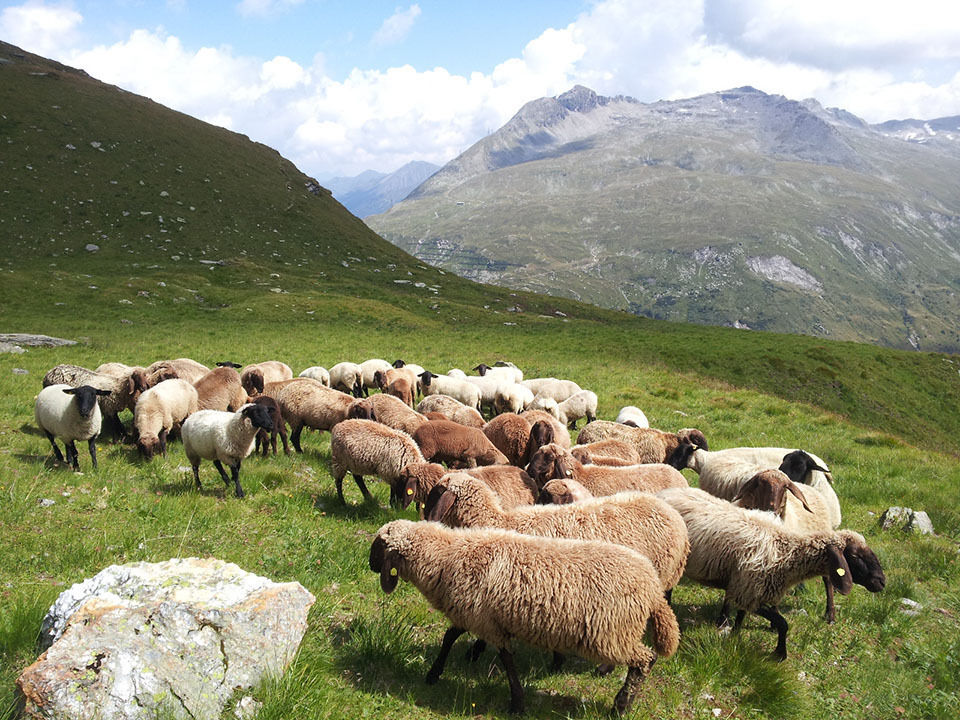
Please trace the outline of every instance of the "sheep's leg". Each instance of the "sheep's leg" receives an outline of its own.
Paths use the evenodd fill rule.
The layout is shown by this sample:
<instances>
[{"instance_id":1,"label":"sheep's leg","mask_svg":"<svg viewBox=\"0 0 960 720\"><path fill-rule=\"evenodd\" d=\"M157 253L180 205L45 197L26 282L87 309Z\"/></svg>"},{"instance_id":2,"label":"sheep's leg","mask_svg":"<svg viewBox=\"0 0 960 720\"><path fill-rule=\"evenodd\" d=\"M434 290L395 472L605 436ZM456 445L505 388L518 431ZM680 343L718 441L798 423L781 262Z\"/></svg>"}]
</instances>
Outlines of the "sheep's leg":
<instances>
[{"instance_id":1,"label":"sheep's leg","mask_svg":"<svg viewBox=\"0 0 960 720\"><path fill-rule=\"evenodd\" d=\"M524 712L524 692L515 667L512 654L506 647L501 647L499 651L500 658L506 672L509 685L511 698L510 703L509 712L518 714Z\"/></svg>"},{"instance_id":2,"label":"sheep's leg","mask_svg":"<svg viewBox=\"0 0 960 720\"><path fill-rule=\"evenodd\" d=\"M733 629L738 631L741 627L745 616L745 610L739 609L736 616L734 623Z\"/></svg>"},{"instance_id":3,"label":"sheep's leg","mask_svg":"<svg viewBox=\"0 0 960 720\"><path fill-rule=\"evenodd\" d=\"M260 429L255 436L255 445L253 454L257 456L259 454L266 458L267 450L265 443L265 430Z\"/></svg>"},{"instance_id":4,"label":"sheep's leg","mask_svg":"<svg viewBox=\"0 0 960 720\"><path fill-rule=\"evenodd\" d=\"M335 477L335 483L338 496L340 500L341 504L346 504L343 492L343 474L339 477Z\"/></svg>"},{"instance_id":5,"label":"sheep's leg","mask_svg":"<svg viewBox=\"0 0 960 720\"><path fill-rule=\"evenodd\" d=\"M429 685L435 684L438 680L443 671L449 653L454 643L466 630L455 626L451 626L444 635L439 653L433 664L426 675L426 683Z\"/></svg>"},{"instance_id":6,"label":"sheep's leg","mask_svg":"<svg viewBox=\"0 0 960 720\"><path fill-rule=\"evenodd\" d=\"M374 501L374 498L367 488L365 484L362 476L354 473L351 473L362 494L365 499L369 501Z\"/></svg>"},{"instance_id":7,"label":"sheep's leg","mask_svg":"<svg viewBox=\"0 0 960 720\"><path fill-rule=\"evenodd\" d=\"M192 463L192 469L195 481L195 485L197 490L201 490L202 486L199 477L199 461L195 464Z\"/></svg>"},{"instance_id":8,"label":"sheep's leg","mask_svg":"<svg viewBox=\"0 0 960 720\"><path fill-rule=\"evenodd\" d=\"M656 660L656 654L651 650L647 650L648 657L641 658L641 664L629 666L623 686L617 694L614 701L614 714L621 715L630 710L641 685Z\"/></svg>"},{"instance_id":9,"label":"sheep's leg","mask_svg":"<svg viewBox=\"0 0 960 720\"><path fill-rule=\"evenodd\" d=\"M560 671L565 661L565 656L561 653L554 651L551 664L549 670L552 674Z\"/></svg>"},{"instance_id":10,"label":"sheep's leg","mask_svg":"<svg viewBox=\"0 0 960 720\"><path fill-rule=\"evenodd\" d=\"M79 472L78 452L75 445L75 442L71 440L70 442L66 444L67 458L68 463L72 465L74 471Z\"/></svg>"},{"instance_id":11,"label":"sheep's leg","mask_svg":"<svg viewBox=\"0 0 960 720\"><path fill-rule=\"evenodd\" d=\"M665 590L664 596L667 603L669 605L671 604L672 596L672 592L673 588L672 588Z\"/></svg>"},{"instance_id":12,"label":"sheep's leg","mask_svg":"<svg viewBox=\"0 0 960 720\"><path fill-rule=\"evenodd\" d=\"M824 616L826 622L831 624L835 622L834 588L830 580L827 576L823 576L823 582L826 593L826 608Z\"/></svg>"},{"instance_id":13,"label":"sheep's leg","mask_svg":"<svg viewBox=\"0 0 960 720\"><path fill-rule=\"evenodd\" d=\"M300 444L300 437L303 427L303 423L295 427L291 426L291 432L290 439L297 453L302 453L303 451Z\"/></svg>"},{"instance_id":14,"label":"sheep's leg","mask_svg":"<svg viewBox=\"0 0 960 720\"><path fill-rule=\"evenodd\" d=\"M465 657L469 662L473 662L477 661L486 648L486 642L478 638L468 650Z\"/></svg>"},{"instance_id":15,"label":"sheep's leg","mask_svg":"<svg viewBox=\"0 0 960 720\"><path fill-rule=\"evenodd\" d=\"M778 633L778 642L773 655L781 662L786 659L786 636L788 629L788 624L781 614L773 607L765 606L757 609L756 613L768 620Z\"/></svg>"},{"instance_id":16,"label":"sheep's leg","mask_svg":"<svg viewBox=\"0 0 960 720\"><path fill-rule=\"evenodd\" d=\"M280 437L283 445L285 454L289 455L291 451L290 451L285 425L284 423L279 430Z\"/></svg>"},{"instance_id":17,"label":"sheep's leg","mask_svg":"<svg viewBox=\"0 0 960 720\"><path fill-rule=\"evenodd\" d=\"M235 489L235 496L238 498L244 498L244 493L240 485L239 476L240 467L242 461L238 460L236 464L231 466L232 481L233 481Z\"/></svg>"},{"instance_id":18,"label":"sheep's leg","mask_svg":"<svg viewBox=\"0 0 960 720\"><path fill-rule=\"evenodd\" d=\"M53 434L45 430L44 431L51 444L54 454L55 460L59 463L64 463L65 459L59 448L56 443Z\"/></svg>"},{"instance_id":19,"label":"sheep's leg","mask_svg":"<svg viewBox=\"0 0 960 720\"><path fill-rule=\"evenodd\" d=\"M597 666L596 671L595 671L598 676L603 677L611 673L615 666L611 664L604 663Z\"/></svg>"},{"instance_id":20,"label":"sheep's leg","mask_svg":"<svg viewBox=\"0 0 960 720\"><path fill-rule=\"evenodd\" d=\"M89 453L91 458L92 466L95 470L98 467L97 460L95 438L90 438L88 441L88 445Z\"/></svg>"},{"instance_id":21,"label":"sheep's leg","mask_svg":"<svg viewBox=\"0 0 960 720\"><path fill-rule=\"evenodd\" d=\"M226 472L223 467L219 459L215 459L213 462L214 465L219 472L223 481L228 488L230 484L231 479Z\"/></svg>"},{"instance_id":22,"label":"sheep's leg","mask_svg":"<svg viewBox=\"0 0 960 720\"><path fill-rule=\"evenodd\" d=\"M166 428L162 428L159 434L159 439L162 456L166 458L167 452L167 442L168 432Z\"/></svg>"},{"instance_id":23,"label":"sheep's leg","mask_svg":"<svg viewBox=\"0 0 960 720\"><path fill-rule=\"evenodd\" d=\"M270 439L272 450L273 457L277 455L278 449L277 438L278 432L275 427L270 434Z\"/></svg>"},{"instance_id":24,"label":"sheep's leg","mask_svg":"<svg viewBox=\"0 0 960 720\"><path fill-rule=\"evenodd\" d=\"M729 625L729 614L730 604L728 600L724 599L720 612L716 620L716 624L719 629Z\"/></svg>"},{"instance_id":25,"label":"sheep's leg","mask_svg":"<svg viewBox=\"0 0 960 720\"><path fill-rule=\"evenodd\" d=\"M113 414L109 415L105 415L103 419L106 423L111 434L114 442L123 438L125 434L124 428L117 414Z\"/></svg>"}]
</instances>

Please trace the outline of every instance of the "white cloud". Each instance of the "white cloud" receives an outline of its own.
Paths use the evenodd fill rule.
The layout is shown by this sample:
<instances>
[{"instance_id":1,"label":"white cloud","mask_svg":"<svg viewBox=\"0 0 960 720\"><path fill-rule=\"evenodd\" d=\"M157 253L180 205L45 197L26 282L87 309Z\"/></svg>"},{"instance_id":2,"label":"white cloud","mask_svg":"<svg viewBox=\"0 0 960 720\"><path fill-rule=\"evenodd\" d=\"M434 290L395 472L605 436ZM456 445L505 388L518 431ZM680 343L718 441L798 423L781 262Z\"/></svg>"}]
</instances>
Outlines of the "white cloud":
<instances>
[{"instance_id":1,"label":"white cloud","mask_svg":"<svg viewBox=\"0 0 960 720\"><path fill-rule=\"evenodd\" d=\"M23 5L5 7L0 13L0 38L31 52L49 57L56 54L61 48L71 46L78 38L78 29L82 21L82 15L74 9L70 3L47 4L41 0L30 0Z\"/></svg>"},{"instance_id":2,"label":"white cloud","mask_svg":"<svg viewBox=\"0 0 960 720\"><path fill-rule=\"evenodd\" d=\"M422 12L418 4L414 4L405 10L397 8L393 15L387 18L373 36L372 41L374 45L389 45L398 43L406 37L412 28L414 23Z\"/></svg>"}]
</instances>

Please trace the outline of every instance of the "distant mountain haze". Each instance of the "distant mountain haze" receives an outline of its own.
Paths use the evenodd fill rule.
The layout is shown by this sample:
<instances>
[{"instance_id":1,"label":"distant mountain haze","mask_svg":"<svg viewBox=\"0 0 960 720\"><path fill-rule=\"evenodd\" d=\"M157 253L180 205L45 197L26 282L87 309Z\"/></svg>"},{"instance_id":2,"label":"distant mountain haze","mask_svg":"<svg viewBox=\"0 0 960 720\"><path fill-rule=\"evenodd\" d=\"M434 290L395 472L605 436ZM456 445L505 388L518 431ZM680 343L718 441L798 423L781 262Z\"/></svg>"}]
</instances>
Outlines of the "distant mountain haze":
<instances>
[{"instance_id":1,"label":"distant mountain haze","mask_svg":"<svg viewBox=\"0 0 960 720\"><path fill-rule=\"evenodd\" d=\"M413 190L441 167L425 161L412 161L391 173L382 173L369 170L352 177L336 177L324 182L336 199L355 215L361 218L386 211L396 203L404 199Z\"/></svg>"},{"instance_id":2,"label":"distant mountain haze","mask_svg":"<svg viewBox=\"0 0 960 720\"><path fill-rule=\"evenodd\" d=\"M894 121L871 126L845 110L823 107L815 100L796 101L744 87L682 100L642 103L626 96L603 97L579 85L561 96L530 101L505 125L444 166L388 212L365 220L372 229L418 258L476 280L569 297L656 318L807 334L924 350L960 351L960 117Z\"/></svg>"}]
</instances>

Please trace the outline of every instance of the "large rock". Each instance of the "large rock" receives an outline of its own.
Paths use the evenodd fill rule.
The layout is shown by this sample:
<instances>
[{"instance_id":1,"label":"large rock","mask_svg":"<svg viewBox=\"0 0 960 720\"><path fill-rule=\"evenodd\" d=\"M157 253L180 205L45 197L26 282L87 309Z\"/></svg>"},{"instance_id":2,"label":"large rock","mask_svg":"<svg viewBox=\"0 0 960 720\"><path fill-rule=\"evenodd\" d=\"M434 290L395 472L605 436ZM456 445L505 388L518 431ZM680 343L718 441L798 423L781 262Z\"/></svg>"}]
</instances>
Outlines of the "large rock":
<instances>
[{"instance_id":1,"label":"large rock","mask_svg":"<svg viewBox=\"0 0 960 720\"><path fill-rule=\"evenodd\" d=\"M887 509L881 517L882 528L886 530L894 528L899 528L906 532L915 532L921 534L934 534L934 529L931 520L925 511L915 511L910 508L895 506Z\"/></svg>"},{"instance_id":2,"label":"large rock","mask_svg":"<svg viewBox=\"0 0 960 720\"><path fill-rule=\"evenodd\" d=\"M268 676L279 676L294 656L306 628L307 615L315 597L297 582L279 584L219 560L190 558L161 562L112 566L61 594L43 621L41 643L48 649L18 678L27 716L61 720L154 718L159 712L185 718L218 718L235 689L252 687Z\"/></svg>"}]
</instances>

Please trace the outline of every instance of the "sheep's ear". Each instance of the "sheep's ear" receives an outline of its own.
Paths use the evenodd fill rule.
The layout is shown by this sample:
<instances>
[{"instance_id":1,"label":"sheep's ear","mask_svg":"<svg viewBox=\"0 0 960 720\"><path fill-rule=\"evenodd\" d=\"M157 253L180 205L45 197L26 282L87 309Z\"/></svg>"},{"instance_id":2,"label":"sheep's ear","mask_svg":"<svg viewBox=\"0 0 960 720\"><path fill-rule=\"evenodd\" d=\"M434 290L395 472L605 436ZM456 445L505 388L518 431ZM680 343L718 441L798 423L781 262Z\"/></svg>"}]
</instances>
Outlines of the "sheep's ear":
<instances>
[{"instance_id":1,"label":"sheep's ear","mask_svg":"<svg viewBox=\"0 0 960 720\"><path fill-rule=\"evenodd\" d=\"M99 396L108 396L110 395L112 391L111 390L97 389L95 393Z\"/></svg>"},{"instance_id":2,"label":"sheep's ear","mask_svg":"<svg viewBox=\"0 0 960 720\"><path fill-rule=\"evenodd\" d=\"M409 477L404 484L402 490L402 494L400 498L400 507L406 509L412 501L416 494L419 483L417 478L413 477Z\"/></svg>"},{"instance_id":3,"label":"sheep's ear","mask_svg":"<svg viewBox=\"0 0 960 720\"><path fill-rule=\"evenodd\" d=\"M849 565L845 557L837 548L832 545L828 545L826 549L828 558L829 572L829 576L831 583L840 594L847 595L852 589L853 582L852 575Z\"/></svg>"},{"instance_id":4,"label":"sheep's ear","mask_svg":"<svg viewBox=\"0 0 960 720\"><path fill-rule=\"evenodd\" d=\"M396 587L398 583L398 571L396 565L397 556L395 552L388 550L385 554L380 573L380 584L383 591L388 594L392 592Z\"/></svg>"},{"instance_id":5,"label":"sheep's ear","mask_svg":"<svg viewBox=\"0 0 960 720\"><path fill-rule=\"evenodd\" d=\"M382 537L377 536L372 543L369 555L369 566L371 571L379 573L383 564L386 546L386 544Z\"/></svg>"},{"instance_id":6,"label":"sheep's ear","mask_svg":"<svg viewBox=\"0 0 960 720\"><path fill-rule=\"evenodd\" d=\"M68 394L75 395L77 392L77 388L67 388L63 389L64 394Z\"/></svg>"},{"instance_id":7,"label":"sheep's ear","mask_svg":"<svg viewBox=\"0 0 960 720\"><path fill-rule=\"evenodd\" d=\"M392 363L392 367L397 368L401 368L405 366L405 361L401 359L397 359Z\"/></svg>"},{"instance_id":8,"label":"sheep's ear","mask_svg":"<svg viewBox=\"0 0 960 720\"><path fill-rule=\"evenodd\" d=\"M433 521L442 522L444 518L452 508L456 500L456 494L441 486L437 486L441 488L442 492L431 507L427 516L428 520Z\"/></svg>"},{"instance_id":9,"label":"sheep's ear","mask_svg":"<svg viewBox=\"0 0 960 720\"><path fill-rule=\"evenodd\" d=\"M808 505L803 494L797 486L792 482L786 485L786 489L790 492L801 502L803 506L808 512L813 513L812 509Z\"/></svg>"}]
</instances>

